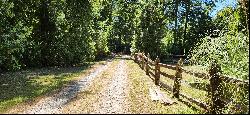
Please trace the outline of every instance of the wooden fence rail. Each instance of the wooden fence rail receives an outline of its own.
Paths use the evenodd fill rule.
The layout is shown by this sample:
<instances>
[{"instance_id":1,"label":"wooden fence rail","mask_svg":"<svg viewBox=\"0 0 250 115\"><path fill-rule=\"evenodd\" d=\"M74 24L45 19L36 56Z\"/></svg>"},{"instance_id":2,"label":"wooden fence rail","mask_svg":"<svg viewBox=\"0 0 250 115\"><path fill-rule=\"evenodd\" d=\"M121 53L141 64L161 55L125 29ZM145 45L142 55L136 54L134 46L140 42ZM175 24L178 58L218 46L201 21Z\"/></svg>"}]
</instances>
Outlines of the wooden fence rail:
<instances>
[{"instance_id":1,"label":"wooden fence rail","mask_svg":"<svg viewBox=\"0 0 250 115\"><path fill-rule=\"evenodd\" d=\"M201 73L189 71L182 68L182 71L188 74L192 75L196 77L205 79L209 79L209 75L205 73Z\"/></svg>"},{"instance_id":2,"label":"wooden fence rail","mask_svg":"<svg viewBox=\"0 0 250 115\"><path fill-rule=\"evenodd\" d=\"M222 108L224 107L222 97L221 99L222 95L221 84L223 80L226 83L238 83L250 85L248 80L243 80L230 77L223 75L221 75L221 69L219 65L215 62L212 63L208 73L210 74L194 72L186 70L182 67L183 65L183 60L181 57L180 59L176 65L170 65L162 63L160 63L160 59L157 57L155 61L151 61L149 53L146 57L144 53L135 53L132 57L135 62L139 63L139 64L144 71L145 69L146 75L150 75L154 76L155 83L156 85L160 85L168 89L169 90L173 91L173 96L178 99L180 95L181 96L187 99L191 102L209 111L209 113L221 113ZM210 107L209 108L207 104L180 92L180 88L182 79L182 72L192 75L196 77L205 79L209 79L210 83L210 90L208 91L211 98L211 102L209 103ZM167 85L160 81L160 75L167 77L175 81L173 87ZM161 67L173 70L176 70L175 75L170 75L164 72L160 71ZM153 72L149 71L153 69Z\"/></svg>"},{"instance_id":3,"label":"wooden fence rail","mask_svg":"<svg viewBox=\"0 0 250 115\"><path fill-rule=\"evenodd\" d=\"M176 69L176 66L166 64L160 63L159 62L160 67L163 67L174 70Z\"/></svg>"}]
</instances>

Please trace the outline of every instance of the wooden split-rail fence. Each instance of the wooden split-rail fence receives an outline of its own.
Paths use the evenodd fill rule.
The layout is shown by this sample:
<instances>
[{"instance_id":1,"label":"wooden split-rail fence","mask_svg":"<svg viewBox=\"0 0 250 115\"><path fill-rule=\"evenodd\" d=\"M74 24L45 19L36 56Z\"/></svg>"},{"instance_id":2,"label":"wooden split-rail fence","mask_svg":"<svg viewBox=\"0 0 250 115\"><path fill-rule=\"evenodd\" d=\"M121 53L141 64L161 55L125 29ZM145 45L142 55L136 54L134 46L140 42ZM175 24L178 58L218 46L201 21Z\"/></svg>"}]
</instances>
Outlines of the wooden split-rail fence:
<instances>
[{"instance_id":1,"label":"wooden split-rail fence","mask_svg":"<svg viewBox=\"0 0 250 115\"><path fill-rule=\"evenodd\" d=\"M220 66L215 62L213 62L209 70L209 74L203 73L199 73L186 70L183 67L183 60L181 57L176 65L170 65L162 63L160 63L160 59L157 57L154 61L150 59L150 55L148 53L147 57L144 53L133 53L132 58L135 62L139 64L146 73L146 75L150 75L154 76L155 85L159 85L172 91L173 93L173 97L178 98L181 96L185 98L191 102L205 109L210 113L221 113L222 108L225 106L222 97L221 98L222 90L220 89L222 81L226 83L237 83L250 85L248 80L243 80L230 77L223 75L220 74L221 72ZM210 83L209 88L210 89L208 94L210 95L211 101L209 105L203 102L189 96L183 93L180 93L180 89L182 78L182 72L192 75L196 77L205 79L209 79ZM174 80L174 84L173 87L171 87L160 81L160 75L170 78L170 79ZM173 70L176 70L175 75L169 75L166 73L161 71L160 69L161 67ZM153 69L153 72L149 71Z\"/></svg>"}]
</instances>

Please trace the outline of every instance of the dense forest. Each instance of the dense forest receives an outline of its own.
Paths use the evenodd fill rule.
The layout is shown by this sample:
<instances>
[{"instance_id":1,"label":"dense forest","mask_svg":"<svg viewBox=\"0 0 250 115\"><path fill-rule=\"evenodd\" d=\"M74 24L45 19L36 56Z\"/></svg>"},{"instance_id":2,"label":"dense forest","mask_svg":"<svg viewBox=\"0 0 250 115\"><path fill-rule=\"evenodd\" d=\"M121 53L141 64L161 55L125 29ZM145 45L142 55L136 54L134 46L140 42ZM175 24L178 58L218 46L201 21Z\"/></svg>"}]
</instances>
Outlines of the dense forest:
<instances>
[{"instance_id":1,"label":"dense forest","mask_svg":"<svg viewBox=\"0 0 250 115\"><path fill-rule=\"evenodd\" d=\"M0 71L10 71L33 67L56 66L64 66L96 60L106 56L113 52L133 53L138 51L148 53L154 58L158 55L163 62L169 55L187 55L190 60L191 64L197 64L207 66L212 59L216 59L222 66L223 71L228 74L235 75L241 78L247 79L249 71L248 63L249 57L249 34L248 25L249 21L247 15L249 9L248 0L238 0L236 7L228 6L219 11L213 16L209 15L215 6L215 3L225 1L223 0L216 1L210 0L70 0L8 0L0 0Z\"/></svg>"}]
</instances>

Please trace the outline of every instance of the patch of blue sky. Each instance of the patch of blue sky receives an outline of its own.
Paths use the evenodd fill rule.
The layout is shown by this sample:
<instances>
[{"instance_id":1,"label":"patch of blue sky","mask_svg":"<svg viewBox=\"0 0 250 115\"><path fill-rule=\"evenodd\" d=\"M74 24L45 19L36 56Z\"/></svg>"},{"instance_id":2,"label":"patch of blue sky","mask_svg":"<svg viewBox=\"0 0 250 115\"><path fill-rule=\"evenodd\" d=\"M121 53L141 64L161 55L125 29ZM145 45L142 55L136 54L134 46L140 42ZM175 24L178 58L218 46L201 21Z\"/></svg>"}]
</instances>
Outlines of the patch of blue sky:
<instances>
[{"instance_id":1,"label":"patch of blue sky","mask_svg":"<svg viewBox=\"0 0 250 115\"><path fill-rule=\"evenodd\" d=\"M218 2L215 2L215 6L216 5L212 10L209 15L213 17L217 14L216 13L225 7L229 6L236 7L237 5L237 0L215 0Z\"/></svg>"}]
</instances>

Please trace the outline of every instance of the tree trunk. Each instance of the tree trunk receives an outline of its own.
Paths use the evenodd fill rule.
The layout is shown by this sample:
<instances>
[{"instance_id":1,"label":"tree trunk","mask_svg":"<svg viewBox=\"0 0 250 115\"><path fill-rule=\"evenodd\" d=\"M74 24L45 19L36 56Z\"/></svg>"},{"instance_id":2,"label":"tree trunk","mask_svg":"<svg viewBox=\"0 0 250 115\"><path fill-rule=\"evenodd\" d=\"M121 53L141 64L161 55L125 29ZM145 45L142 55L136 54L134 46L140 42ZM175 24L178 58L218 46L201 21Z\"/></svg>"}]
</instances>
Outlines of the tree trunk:
<instances>
[{"instance_id":1,"label":"tree trunk","mask_svg":"<svg viewBox=\"0 0 250 115\"><path fill-rule=\"evenodd\" d=\"M183 55L185 52L186 54L184 45L183 41L184 43L186 39L186 34L187 24L189 20L188 17L189 12L190 8L189 4L190 6L189 2L191 1L187 0L185 1L186 5L185 4L186 8L186 12L185 19L184 34L182 44L182 46L184 51Z\"/></svg>"},{"instance_id":2,"label":"tree trunk","mask_svg":"<svg viewBox=\"0 0 250 115\"><path fill-rule=\"evenodd\" d=\"M249 4L249 0L238 0L238 1L243 9L244 9L244 13L246 17L246 24L247 36L249 36L249 28L248 26L249 22L249 18L248 20L249 16L248 18Z\"/></svg>"},{"instance_id":3,"label":"tree trunk","mask_svg":"<svg viewBox=\"0 0 250 115\"><path fill-rule=\"evenodd\" d=\"M50 2L51 1L44 0L42 2L41 0L40 7L39 17L40 25L40 40L43 41L41 47L42 45L41 55L43 56L42 63L43 66L48 66L48 64L49 64L51 60L49 59L50 55L49 49L52 49L49 47L51 43L51 39L49 39L49 35L48 34L50 30L49 29L49 22L50 24L49 20L50 16L49 18L49 11L48 6Z\"/></svg>"},{"instance_id":4,"label":"tree trunk","mask_svg":"<svg viewBox=\"0 0 250 115\"><path fill-rule=\"evenodd\" d=\"M177 39L178 41L177 36L177 28L178 24L177 26L178 16L177 18L178 10L178 6L179 0L175 0L175 25L174 38L174 42L172 48L175 44L176 46Z\"/></svg>"}]
</instances>

